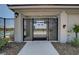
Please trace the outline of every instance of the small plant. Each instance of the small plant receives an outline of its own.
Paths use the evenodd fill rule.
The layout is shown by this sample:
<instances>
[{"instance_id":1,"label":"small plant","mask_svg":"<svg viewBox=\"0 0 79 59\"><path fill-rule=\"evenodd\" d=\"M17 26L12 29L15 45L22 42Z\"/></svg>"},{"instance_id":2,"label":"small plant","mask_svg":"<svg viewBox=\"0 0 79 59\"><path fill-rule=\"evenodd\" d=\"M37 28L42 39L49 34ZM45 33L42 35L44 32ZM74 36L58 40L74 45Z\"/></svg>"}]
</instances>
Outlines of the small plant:
<instances>
[{"instance_id":1,"label":"small plant","mask_svg":"<svg viewBox=\"0 0 79 59\"><path fill-rule=\"evenodd\" d=\"M75 38L71 41L71 45L74 46L79 46L79 41L78 37L79 29L79 25L74 25L73 29L72 29L75 33Z\"/></svg>"},{"instance_id":2,"label":"small plant","mask_svg":"<svg viewBox=\"0 0 79 59\"><path fill-rule=\"evenodd\" d=\"M74 30L76 38L78 38L79 26L79 25L74 25L73 32Z\"/></svg>"},{"instance_id":3,"label":"small plant","mask_svg":"<svg viewBox=\"0 0 79 59\"><path fill-rule=\"evenodd\" d=\"M0 48L1 50L3 46L4 47L8 42L8 39L6 38L2 39L0 39Z\"/></svg>"},{"instance_id":4,"label":"small plant","mask_svg":"<svg viewBox=\"0 0 79 59\"><path fill-rule=\"evenodd\" d=\"M75 38L75 39L71 41L71 45L77 47L79 46L79 39Z\"/></svg>"}]
</instances>

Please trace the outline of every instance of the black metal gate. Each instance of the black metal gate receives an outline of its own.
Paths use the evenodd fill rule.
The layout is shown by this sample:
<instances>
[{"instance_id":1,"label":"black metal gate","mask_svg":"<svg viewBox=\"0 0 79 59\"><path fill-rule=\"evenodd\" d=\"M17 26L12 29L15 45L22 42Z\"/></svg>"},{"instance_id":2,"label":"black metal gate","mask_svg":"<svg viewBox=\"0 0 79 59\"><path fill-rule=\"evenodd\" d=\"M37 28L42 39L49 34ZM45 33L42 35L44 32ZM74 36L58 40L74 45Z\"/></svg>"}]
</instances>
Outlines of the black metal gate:
<instances>
[{"instance_id":1,"label":"black metal gate","mask_svg":"<svg viewBox=\"0 0 79 59\"><path fill-rule=\"evenodd\" d=\"M56 40L54 41L58 40L58 18L56 17L52 17L50 18L35 18L23 20L23 32L24 34L23 35L24 41L31 41L34 40L32 41L38 40L42 41L45 40L52 41ZM37 29L35 26L36 23ZM42 27L39 26L44 26ZM32 23L32 24L31 25L31 23ZM30 28L30 26L31 26L31 27ZM36 35L36 33L37 33L37 34Z\"/></svg>"},{"instance_id":2,"label":"black metal gate","mask_svg":"<svg viewBox=\"0 0 79 59\"><path fill-rule=\"evenodd\" d=\"M48 24L49 31L48 29L49 35L49 41L58 40L58 18L49 18L49 26Z\"/></svg>"}]
</instances>

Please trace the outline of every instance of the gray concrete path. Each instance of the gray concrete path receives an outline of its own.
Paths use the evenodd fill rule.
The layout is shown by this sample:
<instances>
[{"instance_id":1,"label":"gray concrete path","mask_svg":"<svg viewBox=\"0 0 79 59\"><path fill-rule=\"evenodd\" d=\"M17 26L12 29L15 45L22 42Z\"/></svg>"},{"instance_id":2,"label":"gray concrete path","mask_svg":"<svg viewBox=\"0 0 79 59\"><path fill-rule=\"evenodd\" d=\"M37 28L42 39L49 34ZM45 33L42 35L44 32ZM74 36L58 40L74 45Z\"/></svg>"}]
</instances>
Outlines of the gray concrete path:
<instances>
[{"instance_id":1,"label":"gray concrete path","mask_svg":"<svg viewBox=\"0 0 79 59\"><path fill-rule=\"evenodd\" d=\"M46 41L33 41L31 42L27 42L25 45L18 54L19 55L58 55L59 54L56 50L51 43L52 42Z\"/></svg>"}]
</instances>

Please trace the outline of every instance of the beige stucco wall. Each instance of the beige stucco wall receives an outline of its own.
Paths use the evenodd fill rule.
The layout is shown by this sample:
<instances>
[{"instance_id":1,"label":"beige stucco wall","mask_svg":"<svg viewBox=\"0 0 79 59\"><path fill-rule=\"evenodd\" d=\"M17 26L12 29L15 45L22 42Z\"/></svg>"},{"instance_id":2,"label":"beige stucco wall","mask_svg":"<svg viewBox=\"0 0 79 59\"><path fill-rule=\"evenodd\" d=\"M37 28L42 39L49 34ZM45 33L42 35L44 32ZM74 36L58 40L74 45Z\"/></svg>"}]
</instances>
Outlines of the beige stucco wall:
<instances>
[{"instance_id":1,"label":"beige stucco wall","mask_svg":"<svg viewBox=\"0 0 79 59\"><path fill-rule=\"evenodd\" d=\"M30 10L27 10L27 9L26 10L19 10L19 12L18 13L22 13L23 15L25 15L25 16L31 16L31 17L36 16L37 17L37 16L47 17L48 18L49 16L57 16L58 17L58 41L62 43L65 43L67 39L67 33L66 32L67 32L67 28L63 29L63 24L66 24L67 25L67 22L66 21L67 21L67 15L65 11L60 9L41 9L39 10L39 9L30 9ZM16 25L16 28L15 29L17 30L15 31L16 33L15 33L16 35L15 35L15 41L21 41L22 40L23 41L22 37L23 38L23 35L22 34L23 32L22 32L21 28L22 29L22 26L19 26L22 25L22 22L20 22L19 23L15 21L17 23ZM22 21L22 18L17 19L17 21ZM20 17L22 17L20 16ZM48 17L47 16L48 16ZM18 27L19 27L19 28ZM16 31L17 31L17 32ZM31 33L31 32L30 33Z\"/></svg>"},{"instance_id":2,"label":"beige stucco wall","mask_svg":"<svg viewBox=\"0 0 79 59\"><path fill-rule=\"evenodd\" d=\"M14 25L15 29L14 28L15 33L14 37L15 35L15 41L18 42L23 42L23 22L22 18L23 20L23 15L21 14L19 14L18 17L16 17L14 21Z\"/></svg>"},{"instance_id":3,"label":"beige stucco wall","mask_svg":"<svg viewBox=\"0 0 79 59\"><path fill-rule=\"evenodd\" d=\"M60 14L60 18L58 19L59 21L59 25L58 23L59 29L58 27L59 32L58 30L59 36L59 42L64 43L68 42L67 41L67 16L68 16L66 12L66 11L63 10ZM64 28L63 25L66 25Z\"/></svg>"},{"instance_id":4,"label":"beige stucco wall","mask_svg":"<svg viewBox=\"0 0 79 59\"><path fill-rule=\"evenodd\" d=\"M68 14L67 25L67 31L71 31L72 32L67 32L68 36L66 37L68 38L67 41L69 41L73 40L73 39L75 36L75 34L72 29L76 23L77 24L79 25L79 13L70 13L72 14ZM79 35L78 36L79 38Z\"/></svg>"},{"instance_id":5,"label":"beige stucco wall","mask_svg":"<svg viewBox=\"0 0 79 59\"><path fill-rule=\"evenodd\" d=\"M19 12L17 13L21 13L26 16L32 16L30 17L37 16L35 17L40 16L44 17L49 16L57 16L58 18L58 41L62 42L60 43L65 43L67 41L71 41L75 36L73 32L73 31L70 33L67 32L70 31L73 27L74 24L79 24L79 10L75 9L51 9L53 8L49 9L41 9L37 8L39 9L25 9L21 10L23 9L19 10L21 9L15 11ZM22 21L21 23L22 19L20 18L17 18L21 20L16 20L15 23L16 23L15 26L16 24L15 28L16 27L15 31L16 31L15 35L16 39L15 37L16 40L14 41L22 41L23 40L22 37L23 39L22 35L23 31L22 33L22 26L21 28L22 24ZM66 25L66 28L64 29L63 30L63 25ZM31 35L32 30L29 31L31 31L30 33ZM33 28L31 27L30 27L31 29ZM32 34L31 37L32 39ZM21 17L21 15L19 16ZM18 22L19 22L19 23L18 24ZM21 25L21 26L20 27L20 25ZM21 32L20 33L20 31L21 31Z\"/></svg>"}]
</instances>

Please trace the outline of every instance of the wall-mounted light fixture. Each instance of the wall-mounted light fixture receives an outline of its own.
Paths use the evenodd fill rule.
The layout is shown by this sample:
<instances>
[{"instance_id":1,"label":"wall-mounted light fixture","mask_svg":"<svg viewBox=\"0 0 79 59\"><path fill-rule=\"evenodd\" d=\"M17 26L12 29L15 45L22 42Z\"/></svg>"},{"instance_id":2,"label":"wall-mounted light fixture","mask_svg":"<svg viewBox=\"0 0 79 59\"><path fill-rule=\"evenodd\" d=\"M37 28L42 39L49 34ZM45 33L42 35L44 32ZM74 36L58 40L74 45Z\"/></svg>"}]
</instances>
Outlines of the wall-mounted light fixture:
<instances>
[{"instance_id":1,"label":"wall-mounted light fixture","mask_svg":"<svg viewBox=\"0 0 79 59\"><path fill-rule=\"evenodd\" d=\"M17 18L19 14L20 13L15 12L15 17Z\"/></svg>"},{"instance_id":2,"label":"wall-mounted light fixture","mask_svg":"<svg viewBox=\"0 0 79 59\"><path fill-rule=\"evenodd\" d=\"M66 25L64 23L63 27L65 30Z\"/></svg>"}]
</instances>

